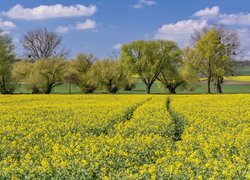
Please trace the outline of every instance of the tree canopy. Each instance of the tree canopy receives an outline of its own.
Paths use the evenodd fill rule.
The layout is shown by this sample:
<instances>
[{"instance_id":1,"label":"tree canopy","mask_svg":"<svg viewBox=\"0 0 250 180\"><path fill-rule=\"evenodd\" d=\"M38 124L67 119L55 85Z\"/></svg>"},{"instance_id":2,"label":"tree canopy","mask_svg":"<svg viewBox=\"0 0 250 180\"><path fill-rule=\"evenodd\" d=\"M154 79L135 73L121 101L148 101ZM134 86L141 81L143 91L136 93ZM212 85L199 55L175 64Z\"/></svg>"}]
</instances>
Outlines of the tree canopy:
<instances>
[{"instance_id":1,"label":"tree canopy","mask_svg":"<svg viewBox=\"0 0 250 180\"><path fill-rule=\"evenodd\" d=\"M46 28L37 28L26 33L21 41L21 43L23 47L26 52L27 57L33 60L44 58L48 58L52 56L64 56L68 53L67 52L62 46L62 37L57 34L53 32L49 32Z\"/></svg>"},{"instance_id":2,"label":"tree canopy","mask_svg":"<svg viewBox=\"0 0 250 180\"><path fill-rule=\"evenodd\" d=\"M76 86L80 87L81 91L85 93L92 93L97 87L97 83L94 77L92 69L93 64L96 60L96 58L92 55L94 54L87 54L79 53L76 58L68 63L67 70L64 76L64 78L68 83L73 84L71 83L78 85Z\"/></svg>"},{"instance_id":3,"label":"tree canopy","mask_svg":"<svg viewBox=\"0 0 250 180\"><path fill-rule=\"evenodd\" d=\"M157 41L145 41L141 40L139 41L135 41L131 43L122 46L121 59L124 67L128 69L131 73L136 74L138 75L145 85L146 87L146 93L150 93L152 85L156 80L167 62L169 57L166 55L175 43L168 41L159 40Z\"/></svg>"},{"instance_id":4,"label":"tree canopy","mask_svg":"<svg viewBox=\"0 0 250 180\"><path fill-rule=\"evenodd\" d=\"M103 87L110 93L115 93L123 86L126 79L126 74L124 70L119 63L115 60L110 59L106 59L102 61L97 61L93 66L93 72L95 76L96 80L97 80L101 87Z\"/></svg>"},{"instance_id":5,"label":"tree canopy","mask_svg":"<svg viewBox=\"0 0 250 180\"><path fill-rule=\"evenodd\" d=\"M14 80L12 76L12 67L15 60L14 47L12 40L9 35L5 34L4 35L0 29L0 92L4 94L6 94L13 93L15 85L15 84Z\"/></svg>"},{"instance_id":6,"label":"tree canopy","mask_svg":"<svg viewBox=\"0 0 250 180\"><path fill-rule=\"evenodd\" d=\"M207 79L208 93L211 93L211 81L221 73L221 75L225 73L221 72L222 68L221 68L223 64L224 64L229 60L229 56L227 56L226 51L225 45L220 41L220 37L218 31L214 30L210 30L203 36L198 40L194 46L194 55L190 60L190 65L202 75L206 77Z\"/></svg>"}]
</instances>

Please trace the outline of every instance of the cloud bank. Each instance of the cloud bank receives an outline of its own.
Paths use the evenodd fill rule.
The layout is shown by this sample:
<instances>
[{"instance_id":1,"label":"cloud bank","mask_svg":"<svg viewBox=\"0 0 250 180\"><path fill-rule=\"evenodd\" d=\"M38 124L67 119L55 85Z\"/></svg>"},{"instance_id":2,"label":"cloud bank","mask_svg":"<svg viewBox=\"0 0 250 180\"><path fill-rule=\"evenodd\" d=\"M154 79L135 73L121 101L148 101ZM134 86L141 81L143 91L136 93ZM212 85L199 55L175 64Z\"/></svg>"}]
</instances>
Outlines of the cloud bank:
<instances>
[{"instance_id":1,"label":"cloud bank","mask_svg":"<svg viewBox=\"0 0 250 180\"><path fill-rule=\"evenodd\" d=\"M61 4L51 5L42 5L32 8L26 8L19 4L17 4L6 12L2 12L2 15L12 19L34 20L39 20L55 18L72 17L90 16L96 13L97 9L97 7L93 5L87 6L82 5L80 4L68 6L65 6Z\"/></svg>"},{"instance_id":2,"label":"cloud bank","mask_svg":"<svg viewBox=\"0 0 250 180\"><path fill-rule=\"evenodd\" d=\"M16 26L13 22L9 21L5 21L0 18L0 29L11 29L16 27Z\"/></svg>"}]
</instances>

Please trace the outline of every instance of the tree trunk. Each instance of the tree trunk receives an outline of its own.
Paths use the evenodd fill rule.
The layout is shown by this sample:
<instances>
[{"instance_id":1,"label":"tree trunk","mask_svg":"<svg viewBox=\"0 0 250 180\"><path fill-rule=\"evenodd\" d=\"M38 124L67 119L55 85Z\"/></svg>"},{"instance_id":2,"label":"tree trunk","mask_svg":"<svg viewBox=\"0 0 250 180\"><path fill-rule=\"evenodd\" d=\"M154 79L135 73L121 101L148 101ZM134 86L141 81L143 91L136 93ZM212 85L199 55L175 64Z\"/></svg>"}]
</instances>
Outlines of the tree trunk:
<instances>
[{"instance_id":1,"label":"tree trunk","mask_svg":"<svg viewBox=\"0 0 250 180\"><path fill-rule=\"evenodd\" d=\"M69 94L71 94L71 82L69 85Z\"/></svg>"},{"instance_id":2,"label":"tree trunk","mask_svg":"<svg viewBox=\"0 0 250 180\"><path fill-rule=\"evenodd\" d=\"M222 90L220 82L217 82L216 85L216 89L217 93L221 94L222 92Z\"/></svg>"},{"instance_id":3,"label":"tree trunk","mask_svg":"<svg viewBox=\"0 0 250 180\"><path fill-rule=\"evenodd\" d=\"M211 78L209 76L208 79L207 83L208 87L207 86L208 90L208 94L211 94Z\"/></svg>"},{"instance_id":4,"label":"tree trunk","mask_svg":"<svg viewBox=\"0 0 250 180\"><path fill-rule=\"evenodd\" d=\"M7 94L6 91L5 83L5 79L3 75L2 78L2 87L1 88L2 94Z\"/></svg>"},{"instance_id":5,"label":"tree trunk","mask_svg":"<svg viewBox=\"0 0 250 180\"><path fill-rule=\"evenodd\" d=\"M170 93L172 94L176 94L176 88L171 86L170 86L168 87L167 87Z\"/></svg>"},{"instance_id":6,"label":"tree trunk","mask_svg":"<svg viewBox=\"0 0 250 180\"><path fill-rule=\"evenodd\" d=\"M109 92L111 94L116 94L118 90L118 88L116 87L114 87L110 89Z\"/></svg>"},{"instance_id":7,"label":"tree trunk","mask_svg":"<svg viewBox=\"0 0 250 180\"><path fill-rule=\"evenodd\" d=\"M45 92L45 94L50 94L52 90L53 84L48 84L47 88Z\"/></svg>"},{"instance_id":8,"label":"tree trunk","mask_svg":"<svg viewBox=\"0 0 250 180\"><path fill-rule=\"evenodd\" d=\"M216 89L217 93L221 94L222 92L222 87L221 86L222 82L220 78L218 78L216 84Z\"/></svg>"},{"instance_id":9,"label":"tree trunk","mask_svg":"<svg viewBox=\"0 0 250 180\"><path fill-rule=\"evenodd\" d=\"M107 84L107 90L109 93L110 94L116 94L118 90L118 87L114 86L116 87L112 86L112 83L108 83L110 84Z\"/></svg>"},{"instance_id":10,"label":"tree trunk","mask_svg":"<svg viewBox=\"0 0 250 180\"><path fill-rule=\"evenodd\" d=\"M132 87L128 84L126 84L124 88L125 91L131 91L132 89Z\"/></svg>"},{"instance_id":11,"label":"tree trunk","mask_svg":"<svg viewBox=\"0 0 250 180\"><path fill-rule=\"evenodd\" d=\"M40 94L41 92L40 91L37 87L33 87L32 90L32 94Z\"/></svg>"},{"instance_id":12,"label":"tree trunk","mask_svg":"<svg viewBox=\"0 0 250 180\"><path fill-rule=\"evenodd\" d=\"M151 88L152 84L146 84L146 93L149 94L151 93Z\"/></svg>"},{"instance_id":13,"label":"tree trunk","mask_svg":"<svg viewBox=\"0 0 250 180\"><path fill-rule=\"evenodd\" d=\"M96 88L96 87L89 85L91 86L85 86L82 90L85 94L89 94L94 92Z\"/></svg>"}]
</instances>

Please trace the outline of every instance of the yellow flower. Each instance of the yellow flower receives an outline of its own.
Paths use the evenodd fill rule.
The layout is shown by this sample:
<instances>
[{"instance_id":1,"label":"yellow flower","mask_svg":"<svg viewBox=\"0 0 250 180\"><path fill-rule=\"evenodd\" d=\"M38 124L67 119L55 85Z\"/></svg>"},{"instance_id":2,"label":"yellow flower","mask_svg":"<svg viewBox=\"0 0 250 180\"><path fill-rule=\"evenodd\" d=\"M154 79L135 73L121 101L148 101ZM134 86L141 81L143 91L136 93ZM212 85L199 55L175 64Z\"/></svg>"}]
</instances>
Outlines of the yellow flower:
<instances>
[{"instance_id":1,"label":"yellow flower","mask_svg":"<svg viewBox=\"0 0 250 180\"><path fill-rule=\"evenodd\" d=\"M84 166L88 164L88 162L86 160L82 159L81 162Z\"/></svg>"},{"instance_id":2,"label":"yellow flower","mask_svg":"<svg viewBox=\"0 0 250 180\"><path fill-rule=\"evenodd\" d=\"M45 159L44 158L41 162L41 165L46 168L49 166L49 162Z\"/></svg>"}]
</instances>

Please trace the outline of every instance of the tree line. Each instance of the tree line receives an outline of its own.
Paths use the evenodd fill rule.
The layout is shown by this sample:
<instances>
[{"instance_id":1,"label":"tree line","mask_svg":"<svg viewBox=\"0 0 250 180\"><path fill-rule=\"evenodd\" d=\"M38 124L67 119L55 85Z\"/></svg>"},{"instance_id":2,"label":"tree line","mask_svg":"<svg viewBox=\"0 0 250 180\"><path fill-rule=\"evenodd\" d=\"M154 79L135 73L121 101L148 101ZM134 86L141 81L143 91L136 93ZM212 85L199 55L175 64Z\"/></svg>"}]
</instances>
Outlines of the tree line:
<instances>
[{"instance_id":1,"label":"tree line","mask_svg":"<svg viewBox=\"0 0 250 180\"><path fill-rule=\"evenodd\" d=\"M120 89L131 90L135 88L136 84L135 76L141 79L145 86L146 93L151 93L151 87L157 81L170 93L176 93L176 88L181 87L190 90L194 90L200 78L205 78L207 82L207 92L211 94L211 83L215 84L217 93L222 93L222 85L224 77L233 74L236 68L234 59L242 53L237 33L220 25L195 30L192 36L192 45L181 50L174 41L166 40L154 40L150 41L140 40L129 43L122 46L120 54L117 58L108 58L103 60L99 60L92 54L85 54L81 53L71 60L66 59L68 52L62 45L62 38L56 34L44 28L40 28L27 32L24 36L21 42L26 54L24 59L16 59L14 48L11 38L8 34L4 34L0 32L0 92L3 94L13 94L18 84L24 83L35 94L42 93L49 94L57 86L66 83L73 85L77 85L83 93L92 93L98 90L103 89L110 93L117 93Z\"/></svg>"}]
</instances>

